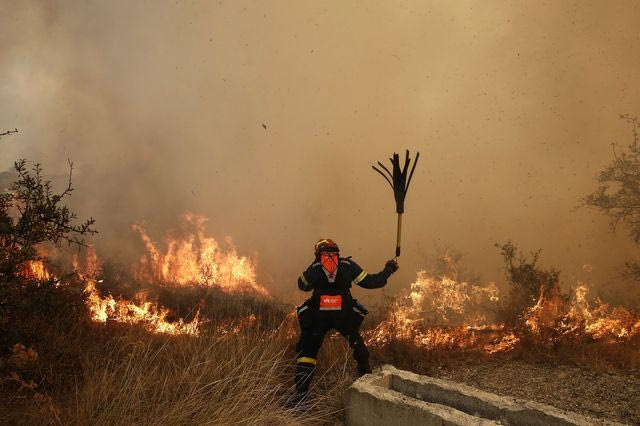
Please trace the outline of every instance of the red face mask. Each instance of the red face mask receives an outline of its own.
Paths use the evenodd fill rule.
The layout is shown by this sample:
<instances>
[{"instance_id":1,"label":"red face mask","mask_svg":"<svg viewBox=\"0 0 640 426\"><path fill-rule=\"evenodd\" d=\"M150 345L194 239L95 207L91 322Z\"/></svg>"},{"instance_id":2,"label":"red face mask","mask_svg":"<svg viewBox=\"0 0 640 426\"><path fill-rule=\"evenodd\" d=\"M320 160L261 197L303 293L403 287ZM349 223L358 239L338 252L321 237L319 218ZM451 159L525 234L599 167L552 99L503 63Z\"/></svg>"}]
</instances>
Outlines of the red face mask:
<instances>
[{"instance_id":1,"label":"red face mask","mask_svg":"<svg viewBox=\"0 0 640 426\"><path fill-rule=\"evenodd\" d=\"M335 278L336 271L338 267L339 262L339 258L338 253L334 252L321 252L320 257L320 261L322 266L326 272L329 279Z\"/></svg>"}]
</instances>

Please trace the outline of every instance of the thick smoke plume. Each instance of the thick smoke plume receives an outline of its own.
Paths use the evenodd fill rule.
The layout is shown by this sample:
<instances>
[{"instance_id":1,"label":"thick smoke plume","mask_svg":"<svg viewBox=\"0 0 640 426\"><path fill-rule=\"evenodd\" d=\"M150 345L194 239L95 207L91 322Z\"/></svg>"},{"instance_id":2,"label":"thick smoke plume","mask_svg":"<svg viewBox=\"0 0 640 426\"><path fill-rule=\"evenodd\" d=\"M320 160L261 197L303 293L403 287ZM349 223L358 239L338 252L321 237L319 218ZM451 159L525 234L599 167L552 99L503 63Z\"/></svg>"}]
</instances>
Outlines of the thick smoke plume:
<instances>
[{"instance_id":1,"label":"thick smoke plume","mask_svg":"<svg viewBox=\"0 0 640 426\"><path fill-rule=\"evenodd\" d=\"M526 249L544 248L543 260L560 268L567 282L583 279L600 286L601 294L614 298L622 288L616 277L617 267L637 252L623 232L613 235L600 213L574 207L594 186L593 176L611 159L610 141L627 142L631 134L618 113L640 114L640 63L638 30L640 7L637 2L564 2L538 3L404 1L378 5L353 1L297 2L21 1L3 1L0 17L0 129L18 128L21 133L1 139L0 170L5 170L19 156L40 162L51 175L63 174L67 157L76 165L74 205L81 217L93 215L99 224L98 249L126 262L137 259L143 245L129 225L140 221L159 241L186 210L209 216L208 228L215 237L232 236L240 253L258 257L260 272L275 293L292 294L297 274L310 262L313 243L320 237L330 237L367 269L376 270L393 255L395 234L393 197L368 165L404 147L423 153L406 204L401 271L392 286L405 287L437 246L453 246L465 253L468 266L488 280L500 278L500 257L493 244L513 239Z\"/></svg>"}]
</instances>

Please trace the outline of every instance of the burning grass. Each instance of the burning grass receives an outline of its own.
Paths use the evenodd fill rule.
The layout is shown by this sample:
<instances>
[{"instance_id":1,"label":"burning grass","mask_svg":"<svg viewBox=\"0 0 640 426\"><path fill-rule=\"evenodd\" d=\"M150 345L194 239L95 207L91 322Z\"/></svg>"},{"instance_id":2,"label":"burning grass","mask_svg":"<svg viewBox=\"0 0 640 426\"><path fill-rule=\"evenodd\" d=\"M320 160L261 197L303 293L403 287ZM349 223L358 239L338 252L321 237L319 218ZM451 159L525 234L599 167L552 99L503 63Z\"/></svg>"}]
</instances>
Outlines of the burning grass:
<instances>
[{"instance_id":1,"label":"burning grass","mask_svg":"<svg viewBox=\"0 0 640 426\"><path fill-rule=\"evenodd\" d=\"M1 422L17 424L85 423L178 424L194 423L233 424L314 424L341 421L342 392L353 380L353 364L347 344L337 335L327 336L320 357L320 367L314 384L315 406L309 414L295 415L282 409L282 398L291 392L297 326L292 306L277 303L257 281L253 263L231 249L224 251L217 242L203 233L203 218L185 216L187 231L166 238L162 249L138 226L148 252L130 269L105 268L93 248L73 260L73 274L53 274L42 261L27 263L21 275L33 284L18 287L12 300L23 301L7 318L11 325L0 341L10 351L0 355ZM640 316L635 312L589 299L587 286L581 284L569 295L552 285L540 286L540 296L515 317L504 314L509 295L505 298L494 283L482 285L465 281L453 269L440 275L421 272L408 290L398 294L389 306L366 319L363 332L371 351L373 364L386 362L421 373L431 373L435 365L459 362L493 362L509 358L537 362L570 363L610 369L640 369Z\"/></svg>"},{"instance_id":2,"label":"burning grass","mask_svg":"<svg viewBox=\"0 0 640 426\"><path fill-rule=\"evenodd\" d=\"M34 282L19 289L28 291L47 290L60 303L53 314L35 309L12 311L11 319L15 327L1 339L5 344L11 341L28 342L28 347L19 343L5 358L0 352L0 423L21 424L275 424L312 424L333 423L341 409L335 390L336 374L321 374L318 386L326 388L314 402L313 412L293 413L283 408L283 400L293 392L294 319L291 306L284 308L264 293L249 296L239 289L222 286L147 284L132 295L118 289L131 289L131 283L106 273L94 250L89 249L84 256L73 258L73 273L57 278L48 270L46 275L35 275L30 267L24 276ZM347 383L343 375L340 383Z\"/></svg>"},{"instance_id":3,"label":"burning grass","mask_svg":"<svg viewBox=\"0 0 640 426\"><path fill-rule=\"evenodd\" d=\"M555 286L549 293L542 290L536 303L524 310L516 322L501 321L501 297L493 282L484 287L473 285L449 276L436 277L421 271L409 290L398 295L388 311L374 328L365 332L367 342L395 360L399 348L405 348L405 352L420 352L427 359L439 359L458 357L478 357L482 359L490 356L525 359L531 361L549 361L604 366L615 369L640 369L640 314L621 307L611 308L600 300L589 301L587 286L581 283L568 295Z\"/></svg>"},{"instance_id":4,"label":"burning grass","mask_svg":"<svg viewBox=\"0 0 640 426\"><path fill-rule=\"evenodd\" d=\"M182 216L181 232L169 232L165 238L163 250L156 244L141 225L135 223L132 227L140 236L145 244L146 252L141 258L139 264L133 268L137 281L156 282L171 286L188 286L219 287L230 293L249 292L264 297L268 296L268 291L257 282L254 263L248 258L238 255L229 238L227 239L225 248L213 238L206 235L204 225L207 219L203 216L191 213L187 213Z\"/></svg>"},{"instance_id":5,"label":"burning grass","mask_svg":"<svg viewBox=\"0 0 640 426\"><path fill-rule=\"evenodd\" d=\"M183 334L154 329L147 321L91 320L91 305L83 305L88 316L28 317L16 332L26 340L4 358L0 422L16 424L85 423L178 424L191 423L234 424L331 424L341 420L342 392L353 380L353 363L348 347L340 336L328 335L320 355L320 368L314 384L315 406L307 415L295 415L283 409L281 398L292 391L293 345L297 336L297 328L289 307L284 309L273 301L220 292L215 294L215 303L198 303L200 288L195 294L181 293L186 305L201 304L198 335ZM527 325L482 324L476 304L495 304L494 293L447 280L441 282L445 288L437 290L438 280L423 273L409 293L400 295L390 310L378 318L368 318L364 325L374 327L366 330L374 363L391 362L400 367L429 374L435 366L462 360L480 363L487 359L498 360L505 357L583 363L604 362L622 367L630 365L623 358L625 352L638 354L637 335L620 333L620 327L601 335L592 333L593 324L601 324L616 311L595 306L578 297L565 308L543 310L554 313L554 322L541 321L538 334ZM579 329L550 337L544 333L578 313L582 315ZM426 298L453 290L469 291L473 298L446 297L450 303L425 310L434 302ZM542 310L544 298L528 312L533 315ZM474 312L475 323L466 323L465 311ZM86 271L78 285L83 296L82 279L93 282ZM422 297L410 297L415 291L423 291ZM169 291L186 292L186 288L173 288ZM176 318L164 318L168 323L176 323ZM72 287L55 287L60 292Z\"/></svg>"},{"instance_id":6,"label":"burning grass","mask_svg":"<svg viewBox=\"0 0 640 426\"><path fill-rule=\"evenodd\" d=\"M130 277L136 284L132 286L127 282L114 282L110 276L103 287L118 291L118 297L100 291L99 284L104 282L102 263L93 248L89 248L83 261L73 256L73 270L84 287L88 309L93 320L102 323L112 321L130 324L142 324L148 331L176 335L199 335L201 327L200 312L206 299L215 291L236 295L250 294L254 297L265 300L271 297L266 289L257 283L254 263L249 259L238 255L229 240L226 250L213 238L206 235L204 229L205 217L188 213L182 217L182 231L168 233L164 242L164 250L154 243L141 225L133 225L133 229L140 235L145 244L146 250L139 263L132 265ZM202 297L197 305L187 307L188 320L176 314L164 305L148 300L148 293L154 293L157 299L163 288L173 295L175 289L184 289L192 295L199 292ZM51 276L40 263L31 276L38 279ZM120 290L123 284L127 287L141 288L135 294L125 297ZM35 267L30 265L30 271Z\"/></svg>"}]
</instances>

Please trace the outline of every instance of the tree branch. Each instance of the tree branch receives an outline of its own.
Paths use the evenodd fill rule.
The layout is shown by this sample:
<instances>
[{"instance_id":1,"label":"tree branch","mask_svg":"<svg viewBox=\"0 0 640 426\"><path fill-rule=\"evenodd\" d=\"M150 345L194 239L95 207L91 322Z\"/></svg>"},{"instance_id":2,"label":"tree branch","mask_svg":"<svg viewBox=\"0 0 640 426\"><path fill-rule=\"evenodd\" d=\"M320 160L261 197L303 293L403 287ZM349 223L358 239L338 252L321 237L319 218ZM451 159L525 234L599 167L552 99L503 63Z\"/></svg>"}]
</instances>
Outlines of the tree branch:
<instances>
[{"instance_id":1,"label":"tree branch","mask_svg":"<svg viewBox=\"0 0 640 426\"><path fill-rule=\"evenodd\" d=\"M0 137L10 135L16 133L18 133L18 129L16 127L14 130L10 130L0 133Z\"/></svg>"}]
</instances>

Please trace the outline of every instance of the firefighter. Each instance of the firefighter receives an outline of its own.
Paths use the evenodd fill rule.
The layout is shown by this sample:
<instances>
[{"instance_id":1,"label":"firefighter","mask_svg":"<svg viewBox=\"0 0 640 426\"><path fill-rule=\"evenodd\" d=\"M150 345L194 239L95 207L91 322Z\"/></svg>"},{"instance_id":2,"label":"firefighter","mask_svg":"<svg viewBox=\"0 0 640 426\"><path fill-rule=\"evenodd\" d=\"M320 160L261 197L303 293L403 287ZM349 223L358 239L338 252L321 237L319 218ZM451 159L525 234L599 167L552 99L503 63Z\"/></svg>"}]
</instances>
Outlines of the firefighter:
<instances>
[{"instance_id":1,"label":"firefighter","mask_svg":"<svg viewBox=\"0 0 640 426\"><path fill-rule=\"evenodd\" d=\"M298 355L295 376L296 395L291 402L294 407L307 399L309 386L316 367L316 358L326 332L334 329L347 339L357 363L358 376L372 372L368 361L369 353L359 330L361 324L368 311L352 297L350 289L354 284L367 289L380 288L387 284L387 279L399 268L395 260L387 261L383 270L375 274L368 274L349 257L345 258L339 257L339 246L330 239L321 239L315 245L315 260L301 275L298 280L299 289L306 292L313 291L312 296L297 308L297 315L300 325L301 333L296 349Z\"/></svg>"}]
</instances>

